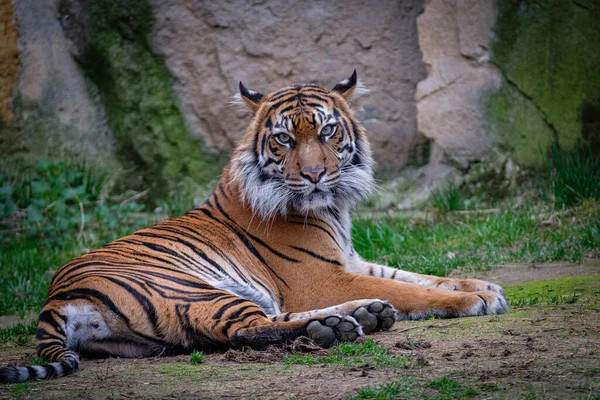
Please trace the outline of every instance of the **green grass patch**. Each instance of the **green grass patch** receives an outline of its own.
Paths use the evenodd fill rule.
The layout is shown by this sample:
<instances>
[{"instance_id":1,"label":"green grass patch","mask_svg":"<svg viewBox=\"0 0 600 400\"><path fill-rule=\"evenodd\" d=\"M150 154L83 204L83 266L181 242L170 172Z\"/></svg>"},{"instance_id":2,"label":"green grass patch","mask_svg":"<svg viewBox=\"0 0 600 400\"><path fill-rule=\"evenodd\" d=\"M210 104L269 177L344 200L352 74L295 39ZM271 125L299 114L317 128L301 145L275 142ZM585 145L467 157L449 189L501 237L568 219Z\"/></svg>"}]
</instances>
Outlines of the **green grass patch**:
<instances>
[{"instance_id":1,"label":"green grass patch","mask_svg":"<svg viewBox=\"0 0 600 400\"><path fill-rule=\"evenodd\" d=\"M596 252L600 245L600 207L595 203L588 203L562 218L555 216L555 225L550 228L540 226L541 222L552 215L551 211L535 205L528 205L518 209L508 209L497 213L449 214L433 222L408 218L356 219L353 226L353 241L356 249L363 258L415 272L444 276L456 269L485 269L491 266L511 262L541 262L562 260L579 263L587 252Z\"/></svg>"},{"instance_id":2,"label":"green grass patch","mask_svg":"<svg viewBox=\"0 0 600 400\"><path fill-rule=\"evenodd\" d=\"M294 364L306 365L323 364L336 364L346 366L358 366L367 365L385 368L409 368L414 366L411 361L412 356L398 356L389 354L386 348L381 346L376 345L372 339L368 339L361 343L343 343L333 348L329 349L326 356L315 356L309 353L305 354L294 353L285 357L284 362L287 367Z\"/></svg>"},{"instance_id":3,"label":"green grass patch","mask_svg":"<svg viewBox=\"0 0 600 400\"><path fill-rule=\"evenodd\" d=\"M423 399L440 400L465 399L478 395L479 391L472 386L462 387L462 385L456 381L445 376L441 378L432 380L426 385L430 388L436 390L432 395L425 395Z\"/></svg>"},{"instance_id":4,"label":"green grass patch","mask_svg":"<svg viewBox=\"0 0 600 400\"><path fill-rule=\"evenodd\" d=\"M465 203L459 186L453 183L449 183L449 184L433 192L431 198L432 206L442 212L446 212L460 210L465 210Z\"/></svg>"},{"instance_id":5,"label":"green grass patch","mask_svg":"<svg viewBox=\"0 0 600 400\"><path fill-rule=\"evenodd\" d=\"M30 365L47 365L50 361L42 357L32 357Z\"/></svg>"},{"instance_id":6,"label":"green grass patch","mask_svg":"<svg viewBox=\"0 0 600 400\"><path fill-rule=\"evenodd\" d=\"M203 352L202 351L194 350L190 355L190 362L195 364L199 364L204 363L205 359L205 356Z\"/></svg>"},{"instance_id":7,"label":"green grass patch","mask_svg":"<svg viewBox=\"0 0 600 400\"><path fill-rule=\"evenodd\" d=\"M419 385L413 377L376 386L367 386L357 389L357 394L351 398L352 400L365 399L382 400L405 399L442 400L449 400L468 399L478 395L480 391L471 386L465 387L456 381L445 376Z\"/></svg>"},{"instance_id":8,"label":"green grass patch","mask_svg":"<svg viewBox=\"0 0 600 400\"><path fill-rule=\"evenodd\" d=\"M28 337L30 341L30 336L36 334L37 325L37 321L33 321L29 324L18 323L10 327L0 329L0 343L3 343L11 341L18 341L20 337ZM22 339L20 341L22 342L26 339Z\"/></svg>"},{"instance_id":9,"label":"green grass patch","mask_svg":"<svg viewBox=\"0 0 600 400\"><path fill-rule=\"evenodd\" d=\"M352 397L351 400L365 399L382 400L392 400L402 398L414 398L414 393L412 386L415 379L407 378L405 380L392 382L377 386L367 386L357 389L357 395Z\"/></svg>"},{"instance_id":10,"label":"green grass patch","mask_svg":"<svg viewBox=\"0 0 600 400\"><path fill-rule=\"evenodd\" d=\"M591 276L578 276L526 282L504 285L504 289L511 306L516 307L530 306L538 304L572 304L577 302L584 298L598 298L600 295L600 275L593 275Z\"/></svg>"},{"instance_id":11,"label":"green grass patch","mask_svg":"<svg viewBox=\"0 0 600 400\"><path fill-rule=\"evenodd\" d=\"M159 366L159 371L166 374L171 375L178 377L182 377L196 375L204 373L202 367L193 365L175 364L164 364Z\"/></svg>"},{"instance_id":12,"label":"green grass patch","mask_svg":"<svg viewBox=\"0 0 600 400\"><path fill-rule=\"evenodd\" d=\"M541 185L543 190L546 188L552 192L556 208L560 209L576 205L582 203L585 199L600 200L600 163L593 155L589 147L575 148L568 152L561 151L555 143L548 150L547 167L550 172L548 180Z\"/></svg>"},{"instance_id":13,"label":"green grass patch","mask_svg":"<svg viewBox=\"0 0 600 400\"><path fill-rule=\"evenodd\" d=\"M32 384L28 382L25 382L21 383L15 384L11 386L10 391L15 395L15 399L21 399L23 394L33 388Z\"/></svg>"}]
</instances>

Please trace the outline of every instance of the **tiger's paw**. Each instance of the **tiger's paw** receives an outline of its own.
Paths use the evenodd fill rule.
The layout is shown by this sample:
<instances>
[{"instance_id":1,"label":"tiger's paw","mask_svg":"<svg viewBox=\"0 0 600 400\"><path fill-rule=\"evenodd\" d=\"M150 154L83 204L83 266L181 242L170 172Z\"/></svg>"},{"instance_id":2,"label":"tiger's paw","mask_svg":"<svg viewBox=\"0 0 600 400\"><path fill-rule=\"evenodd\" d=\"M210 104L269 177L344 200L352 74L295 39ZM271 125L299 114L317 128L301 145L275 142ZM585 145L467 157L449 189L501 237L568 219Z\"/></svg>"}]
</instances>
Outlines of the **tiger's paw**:
<instances>
[{"instance_id":1,"label":"tiger's paw","mask_svg":"<svg viewBox=\"0 0 600 400\"><path fill-rule=\"evenodd\" d=\"M372 303L359 307L351 314L362 327L365 334L366 334L376 331L385 330L389 330L393 325L395 323L397 312L393 306L386 301L374 300Z\"/></svg>"},{"instance_id":2,"label":"tiger's paw","mask_svg":"<svg viewBox=\"0 0 600 400\"><path fill-rule=\"evenodd\" d=\"M306 327L309 338L323 348L327 348L339 342L350 342L354 341L359 337L364 335L361 325L357 322L355 318L348 316L334 315L329 316L313 320Z\"/></svg>"},{"instance_id":3,"label":"tiger's paw","mask_svg":"<svg viewBox=\"0 0 600 400\"><path fill-rule=\"evenodd\" d=\"M507 302L504 291L501 286L490 282L477 279L463 279L441 278L437 286L438 288L446 290L470 292L491 292L502 298L502 301L507 304Z\"/></svg>"},{"instance_id":4,"label":"tiger's paw","mask_svg":"<svg viewBox=\"0 0 600 400\"><path fill-rule=\"evenodd\" d=\"M503 293L501 294L495 292L489 291L483 292L477 292L472 294L480 299L479 300L475 299L476 303L471 311L471 315L484 315L501 314L506 312L510 309L507 301Z\"/></svg>"}]
</instances>

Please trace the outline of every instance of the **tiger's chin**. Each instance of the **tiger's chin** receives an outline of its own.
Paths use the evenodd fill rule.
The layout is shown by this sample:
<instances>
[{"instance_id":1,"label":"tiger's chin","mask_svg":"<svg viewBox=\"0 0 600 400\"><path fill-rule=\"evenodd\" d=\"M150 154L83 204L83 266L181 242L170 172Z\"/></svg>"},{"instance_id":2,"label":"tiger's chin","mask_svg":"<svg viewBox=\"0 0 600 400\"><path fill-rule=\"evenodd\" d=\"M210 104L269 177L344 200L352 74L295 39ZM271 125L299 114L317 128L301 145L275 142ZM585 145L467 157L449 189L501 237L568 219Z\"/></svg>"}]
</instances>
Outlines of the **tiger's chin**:
<instances>
[{"instance_id":1,"label":"tiger's chin","mask_svg":"<svg viewBox=\"0 0 600 400\"><path fill-rule=\"evenodd\" d=\"M299 197L293 202L292 207L296 210L301 213L307 213L312 211L316 211L330 207L331 207L335 204L335 200L334 196L331 192L327 192L316 189L309 194Z\"/></svg>"}]
</instances>

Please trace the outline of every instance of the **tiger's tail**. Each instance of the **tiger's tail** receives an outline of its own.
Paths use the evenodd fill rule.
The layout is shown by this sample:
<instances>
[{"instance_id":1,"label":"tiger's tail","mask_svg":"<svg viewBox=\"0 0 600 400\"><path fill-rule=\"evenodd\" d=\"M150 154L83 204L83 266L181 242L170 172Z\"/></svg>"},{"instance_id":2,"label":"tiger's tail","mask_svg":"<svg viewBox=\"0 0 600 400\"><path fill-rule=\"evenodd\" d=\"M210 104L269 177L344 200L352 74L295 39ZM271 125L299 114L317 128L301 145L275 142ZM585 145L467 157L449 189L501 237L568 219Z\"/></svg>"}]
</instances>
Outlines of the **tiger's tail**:
<instances>
[{"instance_id":1,"label":"tiger's tail","mask_svg":"<svg viewBox=\"0 0 600 400\"><path fill-rule=\"evenodd\" d=\"M0 368L0 383L19 383L34 379L47 379L56 378L68 375L76 371L79 366L79 358L77 353L67 350L56 362L52 362L45 365L38 365L23 367L6 367Z\"/></svg>"},{"instance_id":2,"label":"tiger's tail","mask_svg":"<svg viewBox=\"0 0 600 400\"><path fill-rule=\"evenodd\" d=\"M56 311L52 306L47 304L42 311L38 320L38 325L36 333L37 347L37 352L40 357L51 362L44 365L20 366L12 366L0 368L0 383L19 383L34 379L47 379L56 378L68 375L76 371L79 367L79 355L68 347L67 342L66 324L67 320L66 316Z\"/></svg>"}]
</instances>

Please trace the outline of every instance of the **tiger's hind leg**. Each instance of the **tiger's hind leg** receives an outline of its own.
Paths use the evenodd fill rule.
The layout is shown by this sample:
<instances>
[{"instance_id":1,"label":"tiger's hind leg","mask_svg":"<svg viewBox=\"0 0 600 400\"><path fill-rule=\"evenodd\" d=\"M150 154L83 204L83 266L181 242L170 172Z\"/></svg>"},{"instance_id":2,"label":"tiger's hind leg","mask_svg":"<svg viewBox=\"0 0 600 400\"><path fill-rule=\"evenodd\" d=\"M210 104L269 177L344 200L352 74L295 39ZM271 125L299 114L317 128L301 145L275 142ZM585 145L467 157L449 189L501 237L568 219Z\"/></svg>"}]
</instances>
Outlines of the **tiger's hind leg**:
<instances>
[{"instance_id":1,"label":"tiger's hind leg","mask_svg":"<svg viewBox=\"0 0 600 400\"><path fill-rule=\"evenodd\" d=\"M293 313L289 312L274 316L270 316L272 321L290 321L307 320L315 317L336 314L353 317L362 326L364 334L382 330L388 330L393 326L396 316L396 311L392 305L388 302L377 299L366 299L364 300L357 300L351 301L331 307L303 312Z\"/></svg>"}]
</instances>

